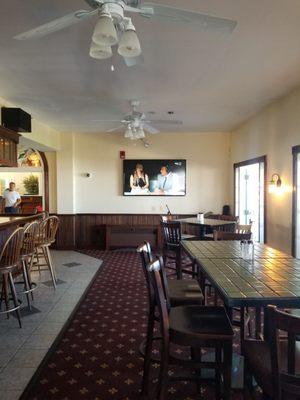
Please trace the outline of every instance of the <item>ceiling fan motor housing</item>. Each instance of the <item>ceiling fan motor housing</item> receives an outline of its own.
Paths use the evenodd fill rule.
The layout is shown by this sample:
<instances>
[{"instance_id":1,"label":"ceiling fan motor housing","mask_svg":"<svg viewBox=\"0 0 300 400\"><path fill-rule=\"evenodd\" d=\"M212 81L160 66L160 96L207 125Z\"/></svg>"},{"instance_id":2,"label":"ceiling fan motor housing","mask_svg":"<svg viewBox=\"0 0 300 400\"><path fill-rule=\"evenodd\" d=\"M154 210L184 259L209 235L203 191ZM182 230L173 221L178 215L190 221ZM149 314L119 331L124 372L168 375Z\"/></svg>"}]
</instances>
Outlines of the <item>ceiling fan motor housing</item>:
<instances>
[{"instance_id":1,"label":"ceiling fan motor housing","mask_svg":"<svg viewBox=\"0 0 300 400\"><path fill-rule=\"evenodd\" d=\"M140 0L85 0L85 2L92 8L98 9L100 6L106 3L111 3L127 5L133 7L138 7L140 4Z\"/></svg>"}]
</instances>

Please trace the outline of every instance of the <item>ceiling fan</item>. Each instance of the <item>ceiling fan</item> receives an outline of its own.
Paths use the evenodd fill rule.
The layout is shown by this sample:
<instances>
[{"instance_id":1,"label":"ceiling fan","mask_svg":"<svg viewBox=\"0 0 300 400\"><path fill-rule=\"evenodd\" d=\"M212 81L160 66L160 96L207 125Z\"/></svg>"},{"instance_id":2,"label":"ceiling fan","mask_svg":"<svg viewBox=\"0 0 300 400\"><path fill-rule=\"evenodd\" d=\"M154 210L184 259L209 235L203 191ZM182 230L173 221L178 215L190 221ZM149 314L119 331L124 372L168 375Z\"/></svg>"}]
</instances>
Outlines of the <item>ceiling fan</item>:
<instances>
[{"instance_id":1,"label":"ceiling fan","mask_svg":"<svg viewBox=\"0 0 300 400\"><path fill-rule=\"evenodd\" d=\"M141 3L141 0L83 0L90 6L91 10L79 10L30 30L26 32L16 35L14 38L18 40L23 40L39 38L60 30L94 16L98 16L98 20L96 24L92 38L90 50L90 57L98 59L105 59L112 56L112 46L118 44L118 52L124 59L128 66L137 65L141 60L141 46L133 23L127 13L137 14L143 17L153 20L161 20L167 22L185 23L206 30L210 30L225 33L231 33L237 25L236 21L164 5L149 2Z\"/></svg>"},{"instance_id":2,"label":"ceiling fan","mask_svg":"<svg viewBox=\"0 0 300 400\"><path fill-rule=\"evenodd\" d=\"M136 100L131 100L130 103L131 108L131 112L123 118L119 120L95 120L92 122L119 122L122 124L105 132L109 133L118 131L125 128L124 137L133 140L145 139L145 132L152 134L156 134L160 132L157 128L153 127L152 124L158 124L183 125L183 122L179 120L151 120L147 117L145 113L138 111L138 109L140 102Z\"/></svg>"}]
</instances>

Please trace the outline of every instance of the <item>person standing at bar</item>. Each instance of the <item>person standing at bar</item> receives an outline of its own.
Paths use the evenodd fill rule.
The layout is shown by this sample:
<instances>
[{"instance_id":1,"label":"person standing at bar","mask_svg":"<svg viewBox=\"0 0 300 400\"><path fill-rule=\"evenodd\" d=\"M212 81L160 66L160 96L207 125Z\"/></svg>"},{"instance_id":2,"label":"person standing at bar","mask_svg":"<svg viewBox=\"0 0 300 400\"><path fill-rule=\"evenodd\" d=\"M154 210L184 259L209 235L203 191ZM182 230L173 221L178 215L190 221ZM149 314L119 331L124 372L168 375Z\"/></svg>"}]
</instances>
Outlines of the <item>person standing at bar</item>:
<instances>
[{"instance_id":1,"label":"person standing at bar","mask_svg":"<svg viewBox=\"0 0 300 400\"><path fill-rule=\"evenodd\" d=\"M3 194L3 198L5 202L5 213L8 214L16 214L18 211L18 207L21 202L21 197L19 193L15 190L15 185L14 181L9 183L9 188L5 190Z\"/></svg>"}]
</instances>

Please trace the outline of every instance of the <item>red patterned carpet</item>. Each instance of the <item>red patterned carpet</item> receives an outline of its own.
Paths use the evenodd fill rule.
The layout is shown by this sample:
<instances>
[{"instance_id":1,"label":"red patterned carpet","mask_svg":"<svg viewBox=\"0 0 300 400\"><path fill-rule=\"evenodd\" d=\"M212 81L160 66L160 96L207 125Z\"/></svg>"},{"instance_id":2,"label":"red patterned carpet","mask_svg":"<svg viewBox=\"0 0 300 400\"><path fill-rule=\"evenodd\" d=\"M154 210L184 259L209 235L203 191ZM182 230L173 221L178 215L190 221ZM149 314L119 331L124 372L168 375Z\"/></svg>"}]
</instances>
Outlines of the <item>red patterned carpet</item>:
<instances>
[{"instance_id":1,"label":"red patterned carpet","mask_svg":"<svg viewBox=\"0 0 300 400\"><path fill-rule=\"evenodd\" d=\"M134 252L123 252L119 251L109 252L92 251L85 253L104 260L104 264L78 309L62 336L42 366L37 372L21 399L40 400L75 400L79 399L96 400L136 400L141 399L139 392L141 382L142 360L139 355L139 345L145 336L147 319L147 302L145 282L138 255ZM190 383L178 383L169 385L169 399L180 400L192 400L197 399L195 385ZM203 399L209 400L214 398L214 390L206 386L203 391ZM237 400L242 399L240 394L234 393L232 399ZM153 394L150 398L155 399ZM157 369L153 368L155 374Z\"/></svg>"}]
</instances>

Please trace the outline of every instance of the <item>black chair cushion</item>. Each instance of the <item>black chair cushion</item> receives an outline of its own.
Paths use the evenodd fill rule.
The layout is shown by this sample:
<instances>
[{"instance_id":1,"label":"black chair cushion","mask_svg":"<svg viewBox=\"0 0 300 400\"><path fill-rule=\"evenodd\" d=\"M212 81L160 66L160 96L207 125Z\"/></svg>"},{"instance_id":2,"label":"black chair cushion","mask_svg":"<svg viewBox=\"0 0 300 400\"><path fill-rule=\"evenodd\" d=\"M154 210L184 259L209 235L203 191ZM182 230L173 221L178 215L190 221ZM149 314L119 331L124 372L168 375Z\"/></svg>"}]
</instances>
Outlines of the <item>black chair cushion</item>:
<instances>
[{"instance_id":1,"label":"black chair cushion","mask_svg":"<svg viewBox=\"0 0 300 400\"><path fill-rule=\"evenodd\" d=\"M204 298L201 289L197 280L193 279L178 280L172 279L168 279L168 283L170 302L172 307L186 305L199 305L203 304Z\"/></svg>"},{"instance_id":2,"label":"black chair cushion","mask_svg":"<svg viewBox=\"0 0 300 400\"><path fill-rule=\"evenodd\" d=\"M170 315L170 337L172 342L184 345L194 346L197 347L201 341L214 343L212 342L216 340L232 340L234 334L233 329L224 307L206 306L190 305L192 306L183 306L171 308Z\"/></svg>"}]
</instances>

